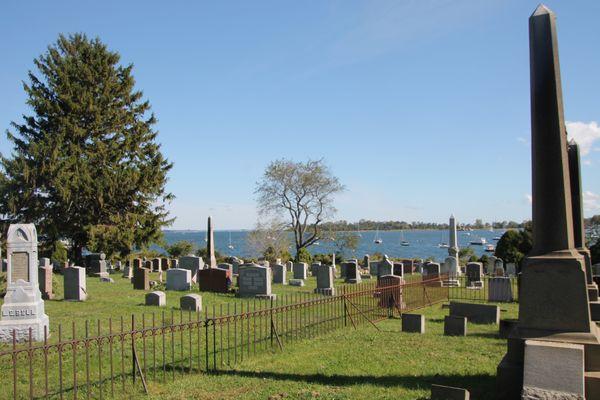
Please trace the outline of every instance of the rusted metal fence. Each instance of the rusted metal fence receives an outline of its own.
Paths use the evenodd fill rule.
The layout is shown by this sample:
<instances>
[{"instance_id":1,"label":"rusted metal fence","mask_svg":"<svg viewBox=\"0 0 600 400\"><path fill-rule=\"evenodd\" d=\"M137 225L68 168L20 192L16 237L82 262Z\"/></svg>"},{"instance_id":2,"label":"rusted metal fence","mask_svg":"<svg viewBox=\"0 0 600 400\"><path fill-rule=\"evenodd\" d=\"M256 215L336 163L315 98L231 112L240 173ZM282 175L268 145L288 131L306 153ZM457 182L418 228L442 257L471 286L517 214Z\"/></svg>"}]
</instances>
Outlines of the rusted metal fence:
<instances>
[{"instance_id":1,"label":"rusted metal fence","mask_svg":"<svg viewBox=\"0 0 600 400\"><path fill-rule=\"evenodd\" d=\"M267 351L282 351L296 341L314 337L333 330L367 324L375 326L379 320L439 302L448 300L448 288L440 285L439 279L398 284L396 280L381 280L339 287L335 296L318 296L308 293L298 293L282 296L276 301L255 299L207 308L201 313L174 311L157 314L144 314L140 317L109 319L106 324L85 322L83 338L78 332L74 321L68 329L60 325L50 341L47 332L43 343L13 341L12 346L4 346L0 352L0 382L2 390L1 398L53 398L68 399L112 397L148 391L148 382L165 382L186 374L209 372L229 367L260 352Z\"/></svg>"}]
</instances>

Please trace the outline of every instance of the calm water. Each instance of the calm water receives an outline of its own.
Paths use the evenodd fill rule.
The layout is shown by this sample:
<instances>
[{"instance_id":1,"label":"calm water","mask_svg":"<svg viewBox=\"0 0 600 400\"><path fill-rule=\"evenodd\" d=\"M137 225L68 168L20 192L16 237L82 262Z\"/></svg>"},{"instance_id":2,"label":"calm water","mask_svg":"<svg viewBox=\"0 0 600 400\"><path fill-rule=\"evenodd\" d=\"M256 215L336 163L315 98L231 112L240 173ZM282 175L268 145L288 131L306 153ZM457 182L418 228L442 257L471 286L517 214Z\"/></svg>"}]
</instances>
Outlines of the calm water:
<instances>
[{"instance_id":1,"label":"calm water","mask_svg":"<svg viewBox=\"0 0 600 400\"><path fill-rule=\"evenodd\" d=\"M448 244L448 232L436 230L408 230L403 232L397 231L385 231L379 232L379 238L383 241L380 245L374 243L375 231L366 231L360 232L361 238L358 248L353 256L359 258L366 254L383 253L391 257L414 258L426 258L431 257L442 262L448 254L447 249L437 247L441 240ZM214 235L216 250L222 254L237 256L241 258L257 257L258 255L251 252L246 243L247 231L215 231ZM205 231L166 231L164 236L167 243L171 244L181 240L185 240L193 243L198 247L205 247ZM471 232L458 231L458 239L459 247L468 247L470 241L483 237L491 244L496 244L493 238L502 235L503 231L476 230ZM311 253L332 253L335 248L333 242L322 240L319 245L314 245L309 248ZM484 246L471 245L473 249L478 256L484 254ZM411 246L400 246L401 235ZM233 249L228 248L230 237Z\"/></svg>"}]
</instances>

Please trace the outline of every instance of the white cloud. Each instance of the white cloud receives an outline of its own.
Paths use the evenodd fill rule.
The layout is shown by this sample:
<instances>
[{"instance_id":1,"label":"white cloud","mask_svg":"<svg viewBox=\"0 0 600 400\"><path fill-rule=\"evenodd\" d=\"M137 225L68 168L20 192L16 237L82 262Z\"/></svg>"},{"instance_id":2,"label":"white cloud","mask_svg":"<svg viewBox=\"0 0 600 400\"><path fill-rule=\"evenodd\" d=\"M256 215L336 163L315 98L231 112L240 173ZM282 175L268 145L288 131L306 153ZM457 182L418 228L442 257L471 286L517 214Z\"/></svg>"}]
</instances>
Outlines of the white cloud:
<instances>
[{"instance_id":1,"label":"white cloud","mask_svg":"<svg viewBox=\"0 0 600 400\"><path fill-rule=\"evenodd\" d=\"M583 164L587 166L591 166L592 165L592 161L590 160L583 160Z\"/></svg>"},{"instance_id":2,"label":"white cloud","mask_svg":"<svg viewBox=\"0 0 600 400\"><path fill-rule=\"evenodd\" d=\"M518 142L523 144L524 145L528 145L529 143L529 141L524 137L517 137L517 139L516 139Z\"/></svg>"},{"instance_id":3,"label":"white cloud","mask_svg":"<svg viewBox=\"0 0 600 400\"><path fill-rule=\"evenodd\" d=\"M600 140L600 127L597 122L593 121L588 123L582 122L571 122L567 121L566 124L569 139L573 139L579 144L581 153L583 155L587 155L592 149L597 150L593 146L595 141Z\"/></svg>"},{"instance_id":4,"label":"white cloud","mask_svg":"<svg viewBox=\"0 0 600 400\"><path fill-rule=\"evenodd\" d=\"M585 211L594 212L598 210L600 210L600 195L594 193L590 191L584 191L583 194L583 207Z\"/></svg>"},{"instance_id":5,"label":"white cloud","mask_svg":"<svg viewBox=\"0 0 600 400\"><path fill-rule=\"evenodd\" d=\"M525 198L529 204L532 204L532 195L530 194L525 194Z\"/></svg>"}]
</instances>

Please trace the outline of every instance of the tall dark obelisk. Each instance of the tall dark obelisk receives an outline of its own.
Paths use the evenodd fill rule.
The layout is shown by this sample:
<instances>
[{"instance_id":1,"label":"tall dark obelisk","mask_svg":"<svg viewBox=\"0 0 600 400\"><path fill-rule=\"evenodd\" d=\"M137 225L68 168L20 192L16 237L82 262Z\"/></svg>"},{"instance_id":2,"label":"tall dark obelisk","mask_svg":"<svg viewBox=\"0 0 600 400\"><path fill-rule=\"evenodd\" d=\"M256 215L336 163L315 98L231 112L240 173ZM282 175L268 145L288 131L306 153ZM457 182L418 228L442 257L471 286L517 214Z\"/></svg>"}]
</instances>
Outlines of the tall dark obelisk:
<instances>
[{"instance_id":1,"label":"tall dark obelisk","mask_svg":"<svg viewBox=\"0 0 600 400\"><path fill-rule=\"evenodd\" d=\"M572 205L574 240L574 245L580 254L584 257L584 261L589 300L594 301L598 301L598 288L592 279L591 260L591 255L589 250L586 246L585 239L585 234L583 208L583 201L581 183L580 153L578 144L574 140L570 140L568 147L568 152Z\"/></svg>"},{"instance_id":2,"label":"tall dark obelisk","mask_svg":"<svg viewBox=\"0 0 600 400\"><path fill-rule=\"evenodd\" d=\"M540 5L529 19L531 99L532 159L532 191L533 249L523 262L519 296L519 323L509 336L507 353L498 367L497 386L499 398L504 399L522 398L524 346L527 339L589 345L598 345L597 325L591 320L584 258L575 246L572 195L567 140L565 127L556 30L556 17L547 7Z\"/></svg>"}]
</instances>

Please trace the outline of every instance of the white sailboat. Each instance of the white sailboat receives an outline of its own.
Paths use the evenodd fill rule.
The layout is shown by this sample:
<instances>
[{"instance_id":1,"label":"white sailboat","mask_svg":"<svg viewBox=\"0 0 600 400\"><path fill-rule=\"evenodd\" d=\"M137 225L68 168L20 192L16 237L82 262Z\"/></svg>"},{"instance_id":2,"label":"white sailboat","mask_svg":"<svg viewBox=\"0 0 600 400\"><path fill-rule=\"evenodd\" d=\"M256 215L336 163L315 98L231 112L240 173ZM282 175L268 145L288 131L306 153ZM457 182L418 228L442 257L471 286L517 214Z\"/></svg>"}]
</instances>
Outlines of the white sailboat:
<instances>
[{"instance_id":1,"label":"white sailboat","mask_svg":"<svg viewBox=\"0 0 600 400\"><path fill-rule=\"evenodd\" d=\"M410 243L404 239L404 234L402 229L401 232L401 243L400 241L401 246L410 246Z\"/></svg>"},{"instance_id":2,"label":"white sailboat","mask_svg":"<svg viewBox=\"0 0 600 400\"><path fill-rule=\"evenodd\" d=\"M230 249L234 249L234 246L232 245L231 234L231 230L229 233L229 243L227 247Z\"/></svg>"},{"instance_id":3,"label":"white sailboat","mask_svg":"<svg viewBox=\"0 0 600 400\"><path fill-rule=\"evenodd\" d=\"M438 245L439 248L449 248L449 246L445 241L444 243L443 236L443 232L444 234L443 230L440 234L440 241Z\"/></svg>"},{"instance_id":4,"label":"white sailboat","mask_svg":"<svg viewBox=\"0 0 600 400\"><path fill-rule=\"evenodd\" d=\"M376 244L380 244L382 243L382 239L379 236L379 232L377 227L374 239L374 243Z\"/></svg>"}]
</instances>

